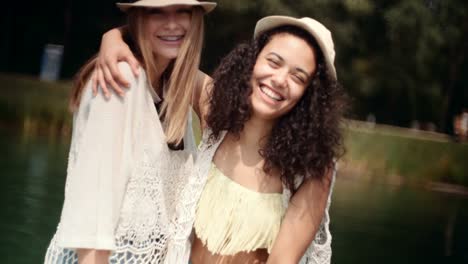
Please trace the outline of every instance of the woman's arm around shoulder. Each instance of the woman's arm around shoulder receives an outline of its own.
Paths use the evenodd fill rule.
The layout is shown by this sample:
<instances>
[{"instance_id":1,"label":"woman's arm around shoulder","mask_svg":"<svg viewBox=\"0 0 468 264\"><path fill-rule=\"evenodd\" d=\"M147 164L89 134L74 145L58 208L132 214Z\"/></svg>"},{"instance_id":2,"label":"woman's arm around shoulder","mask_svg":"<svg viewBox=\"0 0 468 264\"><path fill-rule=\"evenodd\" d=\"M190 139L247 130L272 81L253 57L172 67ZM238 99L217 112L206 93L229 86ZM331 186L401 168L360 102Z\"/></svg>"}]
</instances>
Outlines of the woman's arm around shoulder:
<instances>
[{"instance_id":1,"label":"woman's arm around shoulder","mask_svg":"<svg viewBox=\"0 0 468 264\"><path fill-rule=\"evenodd\" d=\"M198 116L201 124L201 128L204 129L206 126L205 118L208 113L209 109L209 96L211 91L212 83L212 78L208 75L200 71L199 72L197 77L198 79L197 84L194 90L193 102L192 103L194 110Z\"/></svg>"},{"instance_id":2,"label":"woman's arm around shoulder","mask_svg":"<svg viewBox=\"0 0 468 264\"><path fill-rule=\"evenodd\" d=\"M331 189L331 185L334 172L333 169L329 169L326 174L322 179L306 179L299 188L297 192L292 196L278 235L275 241L270 255L266 264L297 264L300 260L315 237L323 218Z\"/></svg>"},{"instance_id":3,"label":"woman's arm around shoulder","mask_svg":"<svg viewBox=\"0 0 468 264\"><path fill-rule=\"evenodd\" d=\"M110 90L107 85L110 85L113 91L120 95L124 95L124 88L129 88L131 83L129 79L118 67L118 62L125 61L130 65L134 76L138 76L139 70L139 63L130 49L130 48L124 41L124 35L128 34L126 26L124 27L111 29L102 36L101 44L96 63L96 67L93 74L92 85L94 95L96 95L98 91L98 84L106 97L110 97Z\"/></svg>"}]
</instances>

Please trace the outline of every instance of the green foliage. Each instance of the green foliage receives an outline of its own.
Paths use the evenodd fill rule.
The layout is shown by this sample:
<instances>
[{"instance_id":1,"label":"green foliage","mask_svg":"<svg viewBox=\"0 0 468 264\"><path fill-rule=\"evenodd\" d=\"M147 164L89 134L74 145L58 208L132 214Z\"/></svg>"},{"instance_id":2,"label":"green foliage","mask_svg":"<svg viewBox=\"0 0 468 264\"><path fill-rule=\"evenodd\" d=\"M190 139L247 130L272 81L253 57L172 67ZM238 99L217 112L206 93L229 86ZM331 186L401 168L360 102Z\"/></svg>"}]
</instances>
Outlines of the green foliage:
<instances>
[{"instance_id":1,"label":"green foliage","mask_svg":"<svg viewBox=\"0 0 468 264\"><path fill-rule=\"evenodd\" d=\"M218 0L218 8L208 15L206 21L206 40L202 69L210 73L224 56L237 43L250 39L257 19L269 15L310 16L322 22L332 31L337 51L336 63L340 80L355 100L350 117L364 119L372 112L378 122L409 127L413 120L435 123L441 132L451 132L452 117L468 105L468 74L467 52L468 48L468 6L465 0L251 0ZM69 78L98 49L100 36L104 31L123 20L123 16L114 5L115 1L105 0L99 1L83 0L78 4L69 1L47 0L54 9L43 9L38 16L36 11L43 3L32 4L27 11L15 3L2 19L5 31L0 38L0 71L38 74L42 49L46 43L65 44L63 76ZM21 14L22 19L15 19Z\"/></svg>"},{"instance_id":2,"label":"green foliage","mask_svg":"<svg viewBox=\"0 0 468 264\"><path fill-rule=\"evenodd\" d=\"M374 113L378 122L405 126L409 126L413 120L435 123L440 131L450 132L452 116L462 109L468 100L468 78L461 73L467 70L467 56L466 58L468 27L468 11L467 4L461 0L440 1L434 0L389 0L385 1L359 0L299 0L295 1L279 0L243 1L218 1L219 5L217 13L228 13L241 19L228 26L229 34L221 30L214 31L210 39L222 39L227 35L240 37L230 39L244 39L250 37L246 32L251 33L257 18L272 14L314 17L324 23L333 33L336 45L338 74L341 81L355 100L352 116L364 120L369 113ZM215 17L216 27L227 28L223 19ZM215 58L219 56L225 52L216 53ZM212 58L208 53L208 61Z\"/></svg>"}]
</instances>

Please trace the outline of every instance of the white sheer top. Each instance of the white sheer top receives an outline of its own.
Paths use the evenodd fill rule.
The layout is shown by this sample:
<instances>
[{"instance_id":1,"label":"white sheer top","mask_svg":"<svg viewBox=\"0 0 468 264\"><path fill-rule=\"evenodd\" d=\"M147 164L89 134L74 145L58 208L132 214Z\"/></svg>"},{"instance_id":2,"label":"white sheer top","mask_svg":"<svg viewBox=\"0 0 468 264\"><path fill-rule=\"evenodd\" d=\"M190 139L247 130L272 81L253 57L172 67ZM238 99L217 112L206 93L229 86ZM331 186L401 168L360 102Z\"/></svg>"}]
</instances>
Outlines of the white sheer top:
<instances>
[{"instance_id":1,"label":"white sheer top","mask_svg":"<svg viewBox=\"0 0 468 264\"><path fill-rule=\"evenodd\" d=\"M75 112L73 120L73 132L68 164L64 203L59 226L46 255L45 263L77 263L74 248L87 248L111 250L115 253L111 257L112 263L126 263L137 259L144 260L140 263L153 263L157 258L162 261L172 230L170 224L175 212L175 204L193 166L193 154L196 150L191 123L191 112L188 122L183 151L169 151L154 102L159 100L149 84L143 69L138 78L134 77L128 64L119 62L119 69L132 84L123 97L113 94L108 101L100 94L93 98L90 81L84 89L79 109Z\"/></svg>"}]
</instances>

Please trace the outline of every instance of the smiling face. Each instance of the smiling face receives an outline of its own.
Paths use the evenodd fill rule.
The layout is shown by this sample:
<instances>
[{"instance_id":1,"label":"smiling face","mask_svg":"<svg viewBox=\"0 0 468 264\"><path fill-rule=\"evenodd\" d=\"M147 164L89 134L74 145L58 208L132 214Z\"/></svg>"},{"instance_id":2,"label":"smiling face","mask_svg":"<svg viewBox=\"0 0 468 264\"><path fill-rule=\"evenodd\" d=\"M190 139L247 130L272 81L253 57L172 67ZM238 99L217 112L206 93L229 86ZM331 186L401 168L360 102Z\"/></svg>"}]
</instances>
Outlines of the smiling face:
<instances>
[{"instance_id":1,"label":"smiling face","mask_svg":"<svg viewBox=\"0 0 468 264\"><path fill-rule=\"evenodd\" d=\"M177 5L167 7L148 9L147 12L148 14L146 26L146 33L149 38L153 52L156 58L160 60L171 60L176 58L178 54L184 39L187 33L190 28L191 22L192 8L188 6Z\"/></svg>"},{"instance_id":2,"label":"smiling face","mask_svg":"<svg viewBox=\"0 0 468 264\"><path fill-rule=\"evenodd\" d=\"M304 93L316 69L316 61L315 54L311 46L304 40L296 36L286 33L280 33L271 37L271 40L267 43L258 56L253 71L251 79L252 93L250 98L254 116L269 120L275 120L287 113L296 105Z\"/></svg>"}]
</instances>

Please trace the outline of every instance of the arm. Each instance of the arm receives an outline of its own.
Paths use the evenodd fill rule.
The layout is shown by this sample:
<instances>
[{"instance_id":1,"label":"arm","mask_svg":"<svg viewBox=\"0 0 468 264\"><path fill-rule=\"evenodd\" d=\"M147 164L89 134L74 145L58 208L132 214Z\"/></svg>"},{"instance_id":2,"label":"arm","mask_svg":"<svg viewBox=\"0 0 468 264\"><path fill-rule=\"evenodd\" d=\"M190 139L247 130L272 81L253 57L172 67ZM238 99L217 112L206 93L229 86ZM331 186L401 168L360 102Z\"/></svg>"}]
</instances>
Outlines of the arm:
<instances>
[{"instance_id":1,"label":"arm","mask_svg":"<svg viewBox=\"0 0 468 264\"><path fill-rule=\"evenodd\" d=\"M115 236L114 232L117 225L126 185L129 177L128 172L131 164L132 142L131 138L134 116L132 108L132 102L135 92L142 90L135 87L127 95L125 99L114 96L106 101L101 94L93 98L91 92L91 85L89 81L85 88L80 106L74 117L74 123L72 145L70 152L65 197L58 237L58 245L63 248L76 248L80 263L108 263L107 259L111 250L115 248ZM130 66L118 67L131 81L131 86L137 86L136 81L132 76Z\"/></svg>"},{"instance_id":2,"label":"arm","mask_svg":"<svg viewBox=\"0 0 468 264\"><path fill-rule=\"evenodd\" d=\"M115 92L122 96L124 92L121 87L129 87L130 84L118 68L117 63L120 61L126 61L131 67L134 76L138 76L139 63L134 56L128 45L124 42L123 38L126 28L116 28L109 31L104 34L101 41L100 51L99 52L96 63L96 67L93 74L92 81L93 92L96 96L98 89L98 85L101 87L106 98L110 98L110 93L107 84L109 84Z\"/></svg>"},{"instance_id":3,"label":"arm","mask_svg":"<svg viewBox=\"0 0 468 264\"><path fill-rule=\"evenodd\" d=\"M209 95L211 91L212 85L212 78L204 73L200 72L198 80L199 78L198 84L194 91L194 98L192 104L194 106L194 110L199 117L202 131L206 128L206 117L208 113L209 109Z\"/></svg>"},{"instance_id":4,"label":"arm","mask_svg":"<svg viewBox=\"0 0 468 264\"><path fill-rule=\"evenodd\" d=\"M107 264L109 259L110 251L103 250L87 249L77 249L78 259L78 263L81 264Z\"/></svg>"},{"instance_id":5,"label":"arm","mask_svg":"<svg viewBox=\"0 0 468 264\"><path fill-rule=\"evenodd\" d=\"M320 180L314 179L307 179L301 186L291 199L289 206L287 210L278 235L273 246L272 251L268 259L267 264L294 264L298 263L305 252L314 239L323 218L327 204L330 191L333 174L333 170L329 170L324 178Z\"/></svg>"}]
</instances>

